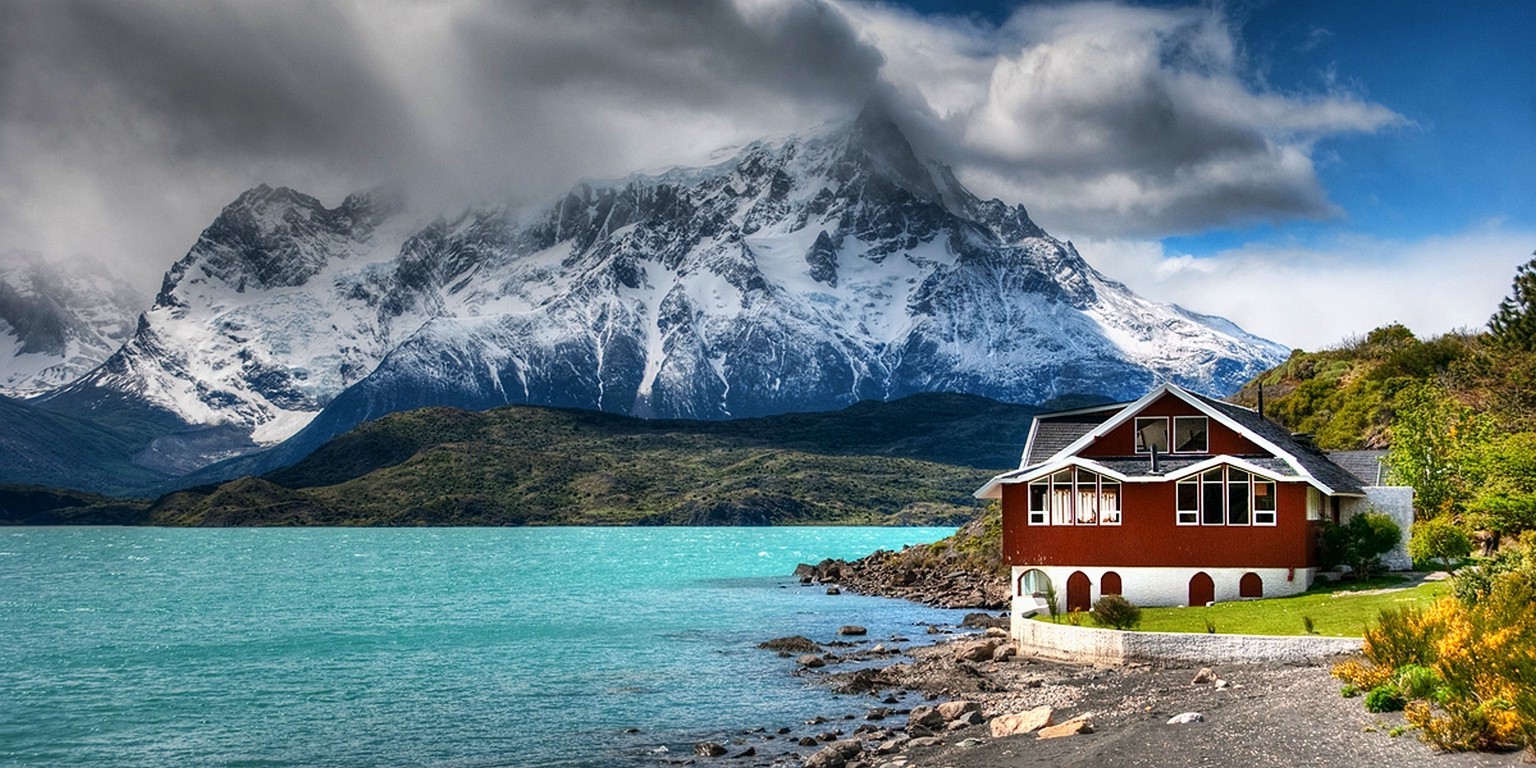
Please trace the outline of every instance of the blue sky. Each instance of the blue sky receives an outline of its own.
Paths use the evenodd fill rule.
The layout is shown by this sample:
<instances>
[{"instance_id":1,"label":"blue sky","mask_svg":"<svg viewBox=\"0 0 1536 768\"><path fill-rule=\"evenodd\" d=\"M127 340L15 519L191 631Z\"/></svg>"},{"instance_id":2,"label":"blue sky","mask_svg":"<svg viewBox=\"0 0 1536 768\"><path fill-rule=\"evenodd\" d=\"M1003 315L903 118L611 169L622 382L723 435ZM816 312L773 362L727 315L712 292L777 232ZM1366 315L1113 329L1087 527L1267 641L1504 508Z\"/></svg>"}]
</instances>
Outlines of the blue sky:
<instances>
[{"instance_id":1,"label":"blue sky","mask_svg":"<svg viewBox=\"0 0 1536 768\"><path fill-rule=\"evenodd\" d=\"M1454 5L1426 2L1295 0L1205 5L1227 21L1241 53L1240 75L1251 90L1312 98L1341 93L1392 110L1401 120L1376 130L1319 136L1311 151L1317 179L1334 210L1326 215L1277 216L1269 220L1190 227L1078 242L1087 257L1106 272L1151 295L1222 314L1285 343L1310 347L1325 346L1384 322L1403 321L1424 335L1482 323L1508 288L1514 270L1536 248L1536 5L1528 2L1484 2ZM952 3L921 1L904 4L924 14L972 16L987 25L1002 25L1028 4L1000 2ZM1268 288L1315 298L1308 311L1297 313L1261 306L1253 297ZM1185 3L1140 3L1140 7L1189 8ZM1247 268L1253 273L1246 281L1233 273ZM1070 236L1070 226L1052 230Z\"/></svg>"},{"instance_id":2,"label":"blue sky","mask_svg":"<svg viewBox=\"0 0 1536 768\"><path fill-rule=\"evenodd\" d=\"M1039 3L840 0L616 0L272 3L255 0L82 0L76 3L0 3L0 254L21 250L48 258L95 257L150 291L224 205L258 183L289 186L336 205L349 192L402 181L441 211L495 199L543 203L577 180L702 161L717 149L849 118L871 100L882 100L918 150L949 166L978 194L1024 205L1047 232L1071 241L1096 268L1150 297L1227 318L1286 345L1316 349L1395 320L1424 335L1483 325L1536 242L1536 2L1433 3L1420 1L1070 2Z\"/></svg>"}]
</instances>

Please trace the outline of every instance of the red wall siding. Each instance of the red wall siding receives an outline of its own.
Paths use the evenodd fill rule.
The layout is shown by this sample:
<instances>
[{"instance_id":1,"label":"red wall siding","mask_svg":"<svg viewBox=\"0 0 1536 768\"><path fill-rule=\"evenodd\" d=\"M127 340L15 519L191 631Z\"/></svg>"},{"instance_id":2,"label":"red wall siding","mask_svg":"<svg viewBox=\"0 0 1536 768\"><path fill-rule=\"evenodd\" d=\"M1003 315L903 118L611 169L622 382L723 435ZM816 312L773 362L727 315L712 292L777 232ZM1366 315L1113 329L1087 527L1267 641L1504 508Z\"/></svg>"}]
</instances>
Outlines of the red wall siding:
<instances>
[{"instance_id":1,"label":"red wall siding","mask_svg":"<svg viewBox=\"0 0 1536 768\"><path fill-rule=\"evenodd\" d=\"M1302 483L1277 483L1277 526L1180 526L1176 524L1174 483L1124 484L1121 526L1029 526L1027 514L1028 488L1025 484L1003 485L1004 557L1010 565L1158 567L1224 567L1247 568L1290 567L1302 568L1316 565L1316 526L1306 521L1306 485Z\"/></svg>"},{"instance_id":2,"label":"red wall siding","mask_svg":"<svg viewBox=\"0 0 1536 768\"><path fill-rule=\"evenodd\" d=\"M1077 454L1085 457L1130 456L1136 455L1134 436L1135 419L1133 418L1090 444ZM1245 455L1268 454L1263 448L1211 418L1208 423L1209 454ZM1176 396L1166 394L1136 414L1140 416L1162 416L1205 415L1200 411Z\"/></svg>"}]
</instances>

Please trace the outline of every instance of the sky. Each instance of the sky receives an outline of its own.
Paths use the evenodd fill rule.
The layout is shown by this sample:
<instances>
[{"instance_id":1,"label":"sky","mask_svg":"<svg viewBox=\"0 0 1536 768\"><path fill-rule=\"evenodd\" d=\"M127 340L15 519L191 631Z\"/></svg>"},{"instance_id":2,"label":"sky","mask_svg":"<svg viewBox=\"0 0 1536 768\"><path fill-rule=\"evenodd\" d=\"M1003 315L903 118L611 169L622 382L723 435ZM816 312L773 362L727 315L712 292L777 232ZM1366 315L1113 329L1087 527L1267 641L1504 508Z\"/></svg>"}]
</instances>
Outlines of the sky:
<instances>
[{"instance_id":1,"label":"sky","mask_svg":"<svg viewBox=\"0 0 1536 768\"><path fill-rule=\"evenodd\" d=\"M1047 232L1072 242L1093 266L1146 296L1227 318L1281 344L1315 350L1397 321L1423 336L1483 325L1536 243L1536 3L1517 0L1453 4L1412 0L1233 0L1229 2L867 2L863 0L406 0L110 2L0 0L0 250L63 260L85 255L107 264L149 293L223 206L257 183L293 187L334 205L348 192L406 182L416 198L447 211L483 200L551 200L577 180L701 162L716 149L850 117L871 100L884 104L922 154L950 166L977 194L1024 205Z\"/></svg>"}]
</instances>

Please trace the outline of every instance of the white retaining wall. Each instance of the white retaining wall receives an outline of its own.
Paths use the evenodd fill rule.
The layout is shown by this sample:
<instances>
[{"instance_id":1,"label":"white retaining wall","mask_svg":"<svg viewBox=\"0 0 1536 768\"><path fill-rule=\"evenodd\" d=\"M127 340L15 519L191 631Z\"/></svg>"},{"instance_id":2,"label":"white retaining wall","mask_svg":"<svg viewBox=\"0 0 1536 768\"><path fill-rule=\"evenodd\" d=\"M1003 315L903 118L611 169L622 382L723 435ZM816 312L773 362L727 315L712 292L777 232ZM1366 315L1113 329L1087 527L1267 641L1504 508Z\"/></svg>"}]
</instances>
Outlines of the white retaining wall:
<instances>
[{"instance_id":1,"label":"white retaining wall","mask_svg":"<svg viewBox=\"0 0 1536 768\"><path fill-rule=\"evenodd\" d=\"M1395 548L1381 558L1384 565L1392 570L1409 570L1414 565L1406 549L1414 520L1413 501L1413 488L1405 486L1369 486L1364 488L1365 499L1351 498L1343 499L1340 508L1340 522L1344 522L1357 515L1368 511L1389 515L1401 528L1401 540Z\"/></svg>"},{"instance_id":2,"label":"white retaining wall","mask_svg":"<svg viewBox=\"0 0 1536 768\"><path fill-rule=\"evenodd\" d=\"M1221 663L1270 661L1296 664L1315 663L1333 656L1352 653L1361 650L1362 639L1308 636L1271 636L1134 632L1074 626L1021 618L1016 612L1013 617L1012 633L1023 653L1056 660L1089 663L1118 664L1135 661L1198 665Z\"/></svg>"}]
</instances>

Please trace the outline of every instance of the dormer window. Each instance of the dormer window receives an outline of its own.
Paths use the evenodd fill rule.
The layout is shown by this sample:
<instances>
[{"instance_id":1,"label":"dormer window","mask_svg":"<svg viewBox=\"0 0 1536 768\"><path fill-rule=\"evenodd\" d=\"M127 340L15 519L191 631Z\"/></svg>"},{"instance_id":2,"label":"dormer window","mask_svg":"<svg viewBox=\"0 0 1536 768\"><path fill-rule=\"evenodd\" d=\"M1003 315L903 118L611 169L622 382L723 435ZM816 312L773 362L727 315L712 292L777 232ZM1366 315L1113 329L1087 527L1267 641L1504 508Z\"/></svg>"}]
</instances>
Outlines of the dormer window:
<instances>
[{"instance_id":1,"label":"dormer window","mask_svg":"<svg viewBox=\"0 0 1536 768\"><path fill-rule=\"evenodd\" d=\"M1159 453L1167 453L1169 449L1168 419L1164 417L1136 417L1135 422L1135 449L1137 453L1151 453L1154 449Z\"/></svg>"},{"instance_id":2,"label":"dormer window","mask_svg":"<svg viewBox=\"0 0 1536 768\"><path fill-rule=\"evenodd\" d=\"M1209 452L1208 423L1207 416L1180 416L1174 418L1173 451L1180 453L1205 453Z\"/></svg>"}]
</instances>

